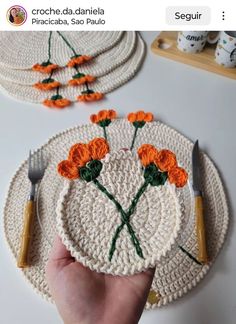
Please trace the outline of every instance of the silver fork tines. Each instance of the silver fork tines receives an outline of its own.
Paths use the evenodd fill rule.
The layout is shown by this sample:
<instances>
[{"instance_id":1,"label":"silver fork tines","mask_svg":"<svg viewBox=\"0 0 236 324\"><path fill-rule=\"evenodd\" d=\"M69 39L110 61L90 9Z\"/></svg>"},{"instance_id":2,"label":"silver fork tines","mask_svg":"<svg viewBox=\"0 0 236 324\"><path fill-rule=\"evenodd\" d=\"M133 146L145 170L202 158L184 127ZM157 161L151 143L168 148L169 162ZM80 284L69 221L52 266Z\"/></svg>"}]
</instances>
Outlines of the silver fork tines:
<instances>
[{"instance_id":1,"label":"silver fork tines","mask_svg":"<svg viewBox=\"0 0 236 324\"><path fill-rule=\"evenodd\" d=\"M46 164L44 159L42 150L39 150L34 153L31 152L31 149L29 153L28 164L28 177L31 183L31 188L30 193L29 200L34 200L35 196L35 188L37 183L42 179L46 168Z\"/></svg>"}]
</instances>

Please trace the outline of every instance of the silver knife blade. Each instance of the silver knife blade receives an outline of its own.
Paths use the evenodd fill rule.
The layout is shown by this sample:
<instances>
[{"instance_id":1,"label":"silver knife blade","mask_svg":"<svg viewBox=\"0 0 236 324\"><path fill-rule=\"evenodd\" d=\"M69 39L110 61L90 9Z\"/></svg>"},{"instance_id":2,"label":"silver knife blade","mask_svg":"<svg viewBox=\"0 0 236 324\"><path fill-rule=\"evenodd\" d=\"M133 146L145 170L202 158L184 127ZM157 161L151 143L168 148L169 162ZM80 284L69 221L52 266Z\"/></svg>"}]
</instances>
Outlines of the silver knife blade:
<instances>
[{"instance_id":1,"label":"silver knife blade","mask_svg":"<svg viewBox=\"0 0 236 324\"><path fill-rule=\"evenodd\" d=\"M194 192L195 196L197 195L201 195L201 180L200 163L200 159L199 148L198 139L194 144L192 154L192 181L193 179L192 185Z\"/></svg>"}]
</instances>

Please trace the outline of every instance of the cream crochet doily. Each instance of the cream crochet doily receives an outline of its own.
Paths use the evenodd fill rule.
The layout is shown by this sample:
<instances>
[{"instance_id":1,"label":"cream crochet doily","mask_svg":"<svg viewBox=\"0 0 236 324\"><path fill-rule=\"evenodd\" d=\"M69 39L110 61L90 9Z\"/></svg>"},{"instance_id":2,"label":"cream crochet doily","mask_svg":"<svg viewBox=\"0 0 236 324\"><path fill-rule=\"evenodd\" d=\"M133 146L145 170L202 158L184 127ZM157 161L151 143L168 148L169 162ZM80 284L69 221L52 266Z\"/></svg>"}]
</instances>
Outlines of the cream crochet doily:
<instances>
[{"instance_id":1,"label":"cream crochet doily","mask_svg":"<svg viewBox=\"0 0 236 324\"><path fill-rule=\"evenodd\" d=\"M145 45L139 34L136 35L137 39L135 43L135 49L127 59L127 60L117 67L110 72L98 78L91 86L93 90L97 92L108 93L121 86L130 80L138 71L143 61L145 53ZM36 103L41 103L44 99L49 98L55 94L56 90L46 91L40 91L31 86L24 85L7 81L5 77L3 79L0 75L0 86L2 90L11 96L23 101L35 102ZM63 86L60 89L60 94L64 97L71 100L71 101L75 101L76 97L83 91L87 89L84 85L79 87ZM67 69L60 72L60 76L63 82L68 81L73 73ZM69 78L67 78L69 73L70 73ZM35 82L39 81L36 78Z\"/></svg>"},{"instance_id":2,"label":"cream crochet doily","mask_svg":"<svg viewBox=\"0 0 236 324\"><path fill-rule=\"evenodd\" d=\"M217 171L210 159L202 153L202 181L204 192L207 237L209 254L211 261L208 265L202 266L195 263L175 245L171 249L158 263L151 289L159 296L153 305L147 302L146 308L152 308L166 304L180 297L195 286L204 276L212 265L224 241L228 223L228 207L223 187ZM55 233L56 217L55 211L59 197L64 185L64 180L59 177L56 170L57 163L66 157L69 149L76 142L88 142L95 137L101 137L103 133L101 128L94 124L92 125L77 126L53 137L41 148L48 157L49 163L40 187L38 198L38 213L41 225L36 220L34 228L35 233L32 246L30 258L32 262L32 267L21 271L36 291L48 300L52 299L46 282L44 269ZM29 182L27 178L27 162L25 161L17 171L11 182L4 211L4 225L6 238L15 259L19 251L20 235L22 228L22 218L24 206L29 192ZM146 123L138 135L135 144L135 150L144 143L150 143L159 148L168 148L176 153L178 162L189 173L191 182L191 157L192 143L186 138L171 128L159 122ZM194 218L193 194L190 186L186 186L179 191L179 200L182 216L181 235L176 241L193 255L197 256L197 249ZM108 128L108 140L110 144L111 153L130 146L134 128L125 118L114 121Z\"/></svg>"},{"instance_id":3,"label":"cream crochet doily","mask_svg":"<svg viewBox=\"0 0 236 324\"><path fill-rule=\"evenodd\" d=\"M167 182L164 186L156 187L149 186L140 199L131 218L131 225L139 240L144 259L138 256L132 243L126 226L121 232L116 244L116 248L112 260L108 259L109 249L115 231L121 223L121 217L116 207L93 183L78 180L76 181L66 181L58 202L57 213L57 228L62 241L75 259L92 270L117 275L130 275L155 266L166 253L170 250L176 239L180 229L181 219L180 205L174 186ZM102 161L103 167L98 181L116 198L124 210L128 210L133 198L144 181L143 172L137 154L133 154L129 151L120 150L107 155Z\"/></svg>"},{"instance_id":4,"label":"cream crochet doily","mask_svg":"<svg viewBox=\"0 0 236 324\"><path fill-rule=\"evenodd\" d=\"M131 31L129 32L124 32L119 40L119 42L115 43L113 47L103 52L88 63L86 63L80 66L80 72L85 74L91 75L96 77L100 77L111 72L113 70L127 61L136 48L138 40L136 31ZM4 66L0 66L0 79L5 80L12 83L17 83L23 85L32 85L39 81L41 81L46 78L42 73L33 71L30 69L21 70L23 69L11 69ZM75 71L72 69L61 69L54 72L53 77L62 84L67 84L68 80L70 80ZM63 43L61 45L65 46ZM46 50L45 54L48 52ZM67 61L69 57L68 55Z\"/></svg>"},{"instance_id":5,"label":"cream crochet doily","mask_svg":"<svg viewBox=\"0 0 236 324\"><path fill-rule=\"evenodd\" d=\"M13 69L30 69L34 64L43 62L47 60L49 31L20 31L22 32L0 31L0 65ZM121 39L123 32L119 31L102 31L98 32L90 31L80 31L76 32L64 31L63 34L75 48L78 54L93 56L100 54L113 47ZM67 65L68 60L73 54L71 50L67 47L59 35L55 31L52 34L52 44L51 48L52 52L52 56L51 61L61 66Z\"/></svg>"}]
</instances>

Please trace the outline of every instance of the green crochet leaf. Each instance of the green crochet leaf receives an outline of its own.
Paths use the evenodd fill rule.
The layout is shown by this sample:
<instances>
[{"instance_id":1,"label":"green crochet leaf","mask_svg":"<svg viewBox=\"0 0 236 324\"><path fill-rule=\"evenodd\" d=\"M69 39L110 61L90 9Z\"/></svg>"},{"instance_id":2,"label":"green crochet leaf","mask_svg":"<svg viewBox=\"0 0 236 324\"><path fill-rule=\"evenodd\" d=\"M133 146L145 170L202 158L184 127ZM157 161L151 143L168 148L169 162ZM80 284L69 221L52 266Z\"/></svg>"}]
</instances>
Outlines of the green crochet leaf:
<instances>
[{"instance_id":1,"label":"green crochet leaf","mask_svg":"<svg viewBox=\"0 0 236 324\"><path fill-rule=\"evenodd\" d=\"M48 67L46 66L53 64L49 61L48 61L41 63L41 66L46 67Z\"/></svg>"},{"instance_id":2,"label":"green crochet leaf","mask_svg":"<svg viewBox=\"0 0 236 324\"><path fill-rule=\"evenodd\" d=\"M92 160L92 161L88 163L86 167L82 167L80 170L80 177L84 180L88 182L89 182L95 179L99 176L102 169L102 162L98 160Z\"/></svg>"},{"instance_id":3,"label":"green crochet leaf","mask_svg":"<svg viewBox=\"0 0 236 324\"><path fill-rule=\"evenodd\" d=\"M157 186L164 185L168 177L168 176L167 172L159 172L158 170L158 172L150 183L153 186Z\"/></svg>"},{"instance_id":4,"label":"green crochet leaf","mask_svg":"<svg viewBox=\"0 0 236 324\"><path fill-rule=\"evenodd\" d=\"M81 167L79 171L81 179L85 180L85 181L89 182L93 180L92 172L89 168L85 167Z\"/></svg>"},{"instance_id":5,"label":"green crochet leaf","mask_svg":"<svg viewBox=\"0 0 236 324\"><path fill-rule=\"evenodd\" d=\"M93 94L94 92L94 91L89 89L84 91L80 92L83 94Z\"/></svg>"},{"instance_id":6,"label":"green crochet leaf","mask_svg":"<svg viewBox=\"0 0 236 324\"><path fill-rule=\"evenodd\" d=\"M60 95L55 95L51 97L51 100L56 100L64 98Z\"/></svg>"},{"instance_id":7,"label":"green crochet leaf","mask_svg":"<svg viewBox=\"0 0 236 324\"><path fill-rule=\"evenodd\" d=\"M103 120L98 123L101 127L105 127L110 126L108 125L112 122L111 121L110 119L107 119Z\"/></svg>"},{"instance_id":8,"label":"green crochet leaf","mask_svg":"<svg viewBox=\"0 0 236 324\"><path fill-rule=\"evenodd\" d=\"M77 79L81 78L85 76L86 75L82 73L78 73L72 76L73 79Z\"/></svg>"},{"instance_id":9,"label":"green crochet leaf","mask_svg":"<svg viewBox=\"0 0 236 324\"><path fill-rule=\"evenodd\" d=\"M162 172L158 170L157 166L153 163L152 163L146 167L144 171L144 177L146 181L147 182L151 185L153 186L157 186L164 185L168 177L168 176L167 172Z\"/></svg>"},{"instance_id":10,"label":"green crochet leaf","mask_svg":"<svg viewBox=\"0 0 236 324\"><path fill-rule=\"evenodd\" d=\"M147 122L143 121L137 121L133 122L134 127L137 128L142 128L145 124Z\"/></svg>"},{"instance_id":11,"label":"green crochet leaf","mask_svg":"<svg viewBox=\"0 0 236 324\"><path fill-rule=\"evenodd\" d=\"M80 54L77 54L73 56L72 55L71 59L77 58L81 56Z\"/></svg>"},{"instance_id":12,"label":"green crochet leaf","mask_svg":"<svg viewBox=\"0 0 236 324\"><path fill-rule=\"evenodd\" d=\"M146 181L150 183L154 178L157 174L158 173L158 169L154 163L152 163L146 167L144 171L144 177Z\"/></svg>"},{"instance_id":13,"label":"green crochet leaf","mask_svg":"<svg viewBox=\"0 0 236 324\"><path fill-rule=\"evenodd\" d=\"M54 79L50 78L48 78L43 80L42 79L42 83L46 84L54 82Z\"/></svg>"},{"instance_id":14,"label":"green crochet leaf","mask_svg":"<svg viewBox=\"0 0 236 324\"><path fill-rule=\"evenodd\" d=\"M98 177L99 176L102 169L102 165L103 166L101 161L97 160L93 160L87 164L87 167L91 170L93 178L94 179Z\"/></svg>"}]
</instances>

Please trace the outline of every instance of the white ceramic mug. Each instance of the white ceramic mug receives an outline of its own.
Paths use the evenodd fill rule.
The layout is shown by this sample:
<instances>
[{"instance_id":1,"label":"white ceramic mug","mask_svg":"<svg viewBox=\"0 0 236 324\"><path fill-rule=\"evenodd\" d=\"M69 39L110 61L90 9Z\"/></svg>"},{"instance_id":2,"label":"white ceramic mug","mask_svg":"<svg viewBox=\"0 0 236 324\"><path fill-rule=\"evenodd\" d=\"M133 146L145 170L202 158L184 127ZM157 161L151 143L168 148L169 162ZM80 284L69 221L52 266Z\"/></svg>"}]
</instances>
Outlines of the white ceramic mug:
<instances>
[{"instance_id":1,"label":"white ceramic mug","mask_svg":"<svg viewBox=\"0 0 236 324\"><path fill-rule=\"evenodd\" d=\"M178 49L184 52L189 53L198 53L202 51L206 43L207 42L212 43L217 41L215 37L213 40L209 37L209 31L180 31L178 34L177 44Z\"/></svg>"},{"instance_id":2,"label":"white ceramic mug","mask_svg":"<svg viewBox=\"0 0 236 324\"><path fill-rule=\"evenodd\" d=\"M219 64L225 67L231 68L236 67L236 31L220 31L218 35L217 40L218 40L216 49L215 54L215 61Z\"/></svg>"}]
</instances>

